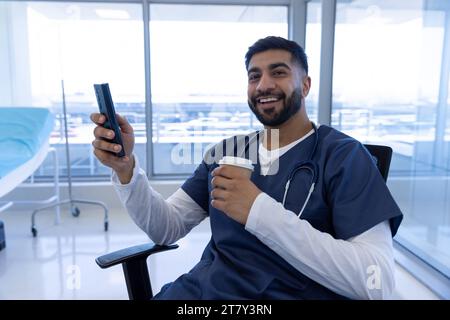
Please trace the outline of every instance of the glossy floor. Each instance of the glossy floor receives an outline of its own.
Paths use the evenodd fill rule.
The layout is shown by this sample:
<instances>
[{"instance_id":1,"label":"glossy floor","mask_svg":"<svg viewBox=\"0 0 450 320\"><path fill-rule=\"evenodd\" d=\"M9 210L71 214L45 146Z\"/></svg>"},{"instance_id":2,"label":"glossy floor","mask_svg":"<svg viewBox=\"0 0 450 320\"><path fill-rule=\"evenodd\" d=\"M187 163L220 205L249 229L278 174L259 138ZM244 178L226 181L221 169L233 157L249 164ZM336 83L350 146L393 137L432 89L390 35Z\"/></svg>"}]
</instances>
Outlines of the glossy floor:
<instances>
[{"instance_id":1,"label":"glossy floor","mask_svg":"<svg viewBox=\"0 0 450 320\"><path fill-rule=\"evenodd\" d=\"M33 238L30 231L30 210L2 212L0 218L5 224L7 247L0 251L0 300L5 299L128 299L121 266L115 266L109 269L103 270L96 265L95 258L106 253L130 246L148 242L148 238L132 221L124 210L111 210L110 215L110 231L103 232L103 220L102 213L93 209L82 208L81 215L75 218L70 215L66 209L62 210L62 222L55 226L53 212L42 212L37 218L38 236ZM178 242L180 249L158 254L149 258L148 262L154 292L158 292L162 285L175 279L192 268L199 259L204 248L210 237L208 219L191 231L189 235ZM397 265L397 290L393 297L395 299L433 299L438 298L416 280L408 273Z\"/></svg>"},{"instance_id":2,"label":"glossy floor","mask_svg":"<svg viewBox=\"0 0 450 320\"><path fill-rule=\"evenodd\" d=\"M30 211L10 212L0 213L0 219L5 223L6 239L6 248L0 251L0 299L128 299L121 266L117 266L103 270L96 265L95 258L106 253L126 247L148 242L147 236L137 228L123 210L110 212L110 231L103 232L103 218L101 212L82 210L81 215L75 218L63 210L61 224L54 226L54 213L42 213L37 217L38 236L33 238L30 231ZM161 286L187 271L199 260L202 250L209 239L208 226L202 224L191 234L178 242L183 248L171 252L161 253L148 259L151 270L151 278L154 292L158 292Z\"/></svg>"}]
</instances>

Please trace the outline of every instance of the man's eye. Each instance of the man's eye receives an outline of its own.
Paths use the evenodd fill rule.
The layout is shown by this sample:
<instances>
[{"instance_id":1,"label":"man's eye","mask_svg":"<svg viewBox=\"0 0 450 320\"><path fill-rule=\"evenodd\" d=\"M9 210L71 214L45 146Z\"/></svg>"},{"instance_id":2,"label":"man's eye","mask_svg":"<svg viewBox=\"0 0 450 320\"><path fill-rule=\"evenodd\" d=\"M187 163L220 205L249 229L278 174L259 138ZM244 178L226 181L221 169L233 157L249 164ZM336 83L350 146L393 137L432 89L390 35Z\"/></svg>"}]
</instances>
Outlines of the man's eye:
<instances>
[{"instance_id":1,"label":"man's eye","mask_svg":"<svg viewBox=\"0 0 450 320\"><path fill-rule=\"evenodd\" d=\"M283 71L274 71L273 74L275 76L281 76L285 74L285 72Z\"/></svg>"},{"instance_id":2,"label":"man's eye","mask_svg":"<svg viewBox=\"0 0 450 320\"><path fill-rule=\"evenodd\" d=\"M257 74L252 74L248 76L249 81L253 81L258 79L259 77L259 75Z\"/></svg>"}]
</instances>

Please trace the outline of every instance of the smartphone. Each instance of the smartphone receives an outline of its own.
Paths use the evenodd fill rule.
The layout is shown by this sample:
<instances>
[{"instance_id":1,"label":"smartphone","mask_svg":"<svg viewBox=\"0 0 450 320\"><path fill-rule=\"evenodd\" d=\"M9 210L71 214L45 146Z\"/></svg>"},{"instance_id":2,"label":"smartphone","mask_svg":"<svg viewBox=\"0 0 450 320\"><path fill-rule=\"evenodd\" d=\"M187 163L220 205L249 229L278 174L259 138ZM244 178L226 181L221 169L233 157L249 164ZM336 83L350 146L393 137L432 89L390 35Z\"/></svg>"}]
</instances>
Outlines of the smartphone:
<instances>
[{"instance_id":1,"label":"smartphone","mask_svg":"<svg viewBox=\"0 0 450 320\"><path fill-rule=\"evenodd\" d=\"M111 152L115 155L119 157L124 157L125 155L121 134L121 131L117 121L113 102L110 91L108 82L103 84L94 84L94 87L100 113L101 113L106 117L106 121L103 123L103 127L107 129L113 130L115 134L113 139L104 139L110 142L121 145L121 150L117 153Z\"/></svg>"}]
</instances>

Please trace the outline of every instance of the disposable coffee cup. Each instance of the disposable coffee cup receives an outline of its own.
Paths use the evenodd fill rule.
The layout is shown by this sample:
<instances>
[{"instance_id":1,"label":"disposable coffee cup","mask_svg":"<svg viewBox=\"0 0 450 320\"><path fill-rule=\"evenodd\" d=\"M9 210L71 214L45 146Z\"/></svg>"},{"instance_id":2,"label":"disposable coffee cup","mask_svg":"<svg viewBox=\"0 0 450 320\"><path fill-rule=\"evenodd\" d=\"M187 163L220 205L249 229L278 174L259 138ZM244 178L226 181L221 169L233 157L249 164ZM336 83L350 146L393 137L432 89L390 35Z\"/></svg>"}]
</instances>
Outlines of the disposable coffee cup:
<instances>
[{"instance_id":1,"label":"disposable coffee cup","mask_svg":"<svg viewBox=\"0 0 450 320\"><path fill-rule=\"evenodd\" d=\"M243 158L230 156L225 156L219 161L219 165L223 166L225 165L233 167L234 170L238 170L241 174L249 178L250 178L251 175L254 169L253 165L251 160Z\"/></svg>"}]
</instances>

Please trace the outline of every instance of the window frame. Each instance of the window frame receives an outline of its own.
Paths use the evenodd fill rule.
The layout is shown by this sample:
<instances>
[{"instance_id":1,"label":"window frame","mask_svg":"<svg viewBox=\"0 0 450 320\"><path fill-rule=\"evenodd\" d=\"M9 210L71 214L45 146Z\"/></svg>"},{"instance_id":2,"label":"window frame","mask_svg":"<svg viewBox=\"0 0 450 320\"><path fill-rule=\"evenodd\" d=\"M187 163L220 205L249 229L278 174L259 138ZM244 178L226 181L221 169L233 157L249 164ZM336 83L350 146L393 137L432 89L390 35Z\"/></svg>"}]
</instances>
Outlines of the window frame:
<instances>
[{"instance_id":1,"label":"window frame","mask_svg":"<svg viewBox=\"0 0 450 320\"><path fill-rule=\"evenodd\" d=\"M289 38L304 46L306 33L306 5L309 0L249 0L245 1L239 0L192 0L188 1L184 0L161 0L157 1L143 0L144 30L145 77L145 85L146 91L145 95L146 125L147 144L146 145L146 173L149 180L176 180L185 179L190 174L173 174L167 173L155 175L153 153L154 155L153 134L152 130L153 126L153 120L151 94L151 76L150 53L150 4L173 4L196 5L235 5L258 6L287 6L288 30Z\"/></svg>"}]
</instances>

